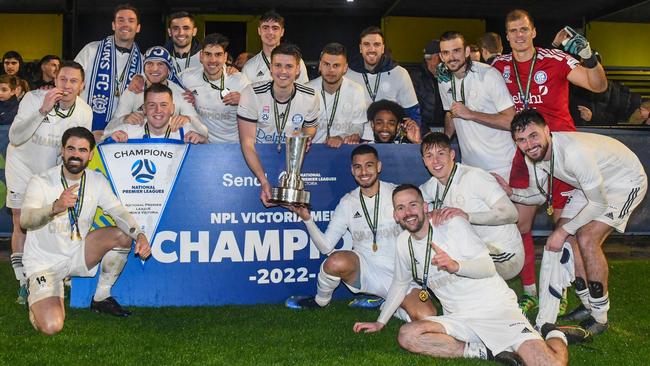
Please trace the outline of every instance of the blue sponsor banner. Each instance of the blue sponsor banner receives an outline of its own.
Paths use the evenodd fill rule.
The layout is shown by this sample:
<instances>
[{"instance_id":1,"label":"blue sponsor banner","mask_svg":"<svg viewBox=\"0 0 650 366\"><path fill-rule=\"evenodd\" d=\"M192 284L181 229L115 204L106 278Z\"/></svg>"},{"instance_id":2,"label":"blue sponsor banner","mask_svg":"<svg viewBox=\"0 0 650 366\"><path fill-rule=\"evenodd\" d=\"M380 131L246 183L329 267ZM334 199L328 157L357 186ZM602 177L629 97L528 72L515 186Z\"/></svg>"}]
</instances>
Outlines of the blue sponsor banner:
<instances>
[{"instance_id":1,"label":"blue sponsor banner","mask_svg":"<svg viewBox=\"0 0 650 366\"><path fill-rule=\"evenodd\" d=\"M305 226L296 215L282 208L265 209L259 200L260 184L250 172L237 145L203 145L191 147L187 152L152 241L152 258L143 263L131 253L124 271L113 289L113 293L124 305L155 306L189 306L235 304L278 303L295 294L315 294L316 276L321 262L324 258L310 242ZM350 172L350 153L353 146L332 149L322 145L314 145L306 157L302 172L306 187L311 192L312 215L321 229L325 230L330 217L340 198L357 186ZM383 165L381 179L389 182L421 184L429 177L420 158L418 145L377 145ZM270 182L274 185L284 168L285 153L277 154L276 145L258 145L257 148ZM95 288L96 279L74 278L71 302L72 307L87 307ZM338 246L344 246L345 237Z\"/></svg>"}]
</instances>

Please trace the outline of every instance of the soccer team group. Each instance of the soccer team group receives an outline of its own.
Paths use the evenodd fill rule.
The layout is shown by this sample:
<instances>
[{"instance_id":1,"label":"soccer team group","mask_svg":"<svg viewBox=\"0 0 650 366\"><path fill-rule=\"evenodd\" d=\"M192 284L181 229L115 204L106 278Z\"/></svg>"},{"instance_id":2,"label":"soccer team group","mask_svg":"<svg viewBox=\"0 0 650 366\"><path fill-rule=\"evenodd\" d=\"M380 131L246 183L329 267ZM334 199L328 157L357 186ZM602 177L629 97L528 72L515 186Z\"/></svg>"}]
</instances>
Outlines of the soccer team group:
<instances>
[{"instance_id":1,"label":"soccer team group","mask_svg":"<svg viewBox=\"0 0 650 366\"><path fill-rule=\"evenodd\" d=\"M209 34L198 44L193 16L184 12L170 15L168 45L150 48L143 56L134 41L140 27L137 10L128 4L117 7L112 25L114 34L84 47L74 61L63 61L52 88L26 93L10 130L6 169L8 191L7 206L13 210L12 265L20 284L19 299L28 303L30 320L36 329L49 335L61 332L65 320L64 281L68 276L94 276L102 264L91 309L119 316L129 315L110 294L135 240L135 253L145 260L150 254L149 241L100 173L86 169L97 141L157 138L180 139L190 143L238 142L249 168L261 182L260 199L270 207L270 186L255 147L256 143L282 144L287 136L304 134L335 149L343 144L359 144L351 153L351 170L358 187L341 198L324 233L316 226L307 207L286 207L300 215L316 247L327 256L318 274L316 296L292 296L286 304L295 308L323 308L342 281L353 292L374 295L384 300L377 322L354 324L354 332L379 332L394 315L406 322L400 329L397 342L407 350L436 357L461 357L490 359L507 364L567 364L567 343L585 341L609 328L608 266L601 245L613 230L623 232L630 215L646 194L647 178L640 160L624 144L606 136L576 132L568 110L568 83L600 93L608 86L605 74L584 37L562 29L555 37L556 50L533 47L536 30L530 14L516 9L506 16L506 34L513 53L499 56L490 65L471 61L463 34L453 31L445 32L436 43L433 71L445 112L444 132L432 132L421 126L417 99L408 73L386 55L383 35L378 27L365 28L359 39L360 54L348 63L345 47L337 43L326 44L320 56L320 77L310 81L298 47L280 41L284 33L284 18L271 11L261 16L258 29L264 49L246 62L240 72L228 64L228 39L220 34ZM431 179L419 187L380 181L382 164L373 143L417 143ZM541 204L555 222L555 229L546 241L538 294L531 231L533 217ZM564 316L581 326L555 326L569 284L568 274L582 305ZM109 214L118 225L90 231L97 206ZM505 281L521 275L525 293L519 301ZM351 250L335 250L336 244L348 231L353 239ZM463 155L459 164L449 137L456 135ZM539 305L539 314L534 327L525 315ZM441 304L444 314L438 314L432 298Z\"/></svg>"}]
</instances>

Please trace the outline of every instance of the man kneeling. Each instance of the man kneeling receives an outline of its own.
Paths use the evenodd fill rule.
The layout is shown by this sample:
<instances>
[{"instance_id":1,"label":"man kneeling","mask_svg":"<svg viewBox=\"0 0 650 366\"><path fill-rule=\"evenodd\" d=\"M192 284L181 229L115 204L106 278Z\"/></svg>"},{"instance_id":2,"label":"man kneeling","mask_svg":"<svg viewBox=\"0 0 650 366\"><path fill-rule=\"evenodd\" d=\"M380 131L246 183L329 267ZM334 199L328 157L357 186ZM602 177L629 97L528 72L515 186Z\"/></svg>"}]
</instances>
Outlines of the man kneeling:
<instances>
[{"instance_id":1,"label":"man kneeling","mask_svg":"<svg viewBox=\"0 0 650 366\"><path fill-rule=\"evenodd\" d=\"M89 277L96 275L98 262L103 261L95 296L90 307L95 311L121 316L130 315L110 295L110 290L125 265L132 241L136 239L135 254L144 259L150 255L149 242L137 223L113 193L109 184L102 174L86 168L93 154L94 138L90 131L82 127L74 127L65 131L62 137L62 153L63 163L31 178L27 187L21 215L21 226L27 230L25 250L23 260L28 279L29 293L28 299L30 320L36 329L48 335L56 334L62 330L65 316L63 280L69 276ZM105 227L89 232L98 205L116 221L118 227Z\"/></svg>"},{"instance_id":2,"label":"man kneeling","mask_svg":"<svg viewBox=\"0 0 650 366\"><path fill-rule=\"evenodd\" d=\"M498 274L486 248L468 222L460 216L454 217L441 226L434 227L427 219L427 209L420 191L416 186L404 184L393 190L394 217L405 230L397 239L395 271L385 304L376 323L355 323L354 332L375 332L381 330L389 320L391 315L403 300L409 285L414 279L423 284L422 296L426 301L428 290L433 291L443 307L444 315L431 317L403 325L400 330L398 340L401 346L409 351L436 357L460 357L490 359L508 364L545 365L564 365L568 362L567 336L573 337L573 328L561 330L551 324L545 325L542 330L546 343L519 310L515 294Z\"/></svg>"}]
</instances>

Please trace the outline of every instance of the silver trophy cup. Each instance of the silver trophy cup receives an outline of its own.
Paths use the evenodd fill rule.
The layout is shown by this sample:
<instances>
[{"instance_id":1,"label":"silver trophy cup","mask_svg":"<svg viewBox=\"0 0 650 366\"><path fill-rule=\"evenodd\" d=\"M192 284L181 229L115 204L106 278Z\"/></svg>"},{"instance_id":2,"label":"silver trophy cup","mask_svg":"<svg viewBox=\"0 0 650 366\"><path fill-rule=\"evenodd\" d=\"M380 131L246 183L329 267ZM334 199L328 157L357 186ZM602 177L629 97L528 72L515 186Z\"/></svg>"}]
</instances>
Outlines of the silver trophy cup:
<instances>
[{"instance_id":1,"label":"silver trophy cup","mask_svg":"<svg viewBox=\"0 0 650 366\"><path fill-rule=\"evenodd\" d=\"M286 142L286 171L279 179L279 186L272 189L270 202L281 205L302 206L308 206L310 199L310 192L304 189L304 183L300 176L300 173L307 147L308 136L296 136L294 137L287 137Z\"/></svg>"}]
</instances>

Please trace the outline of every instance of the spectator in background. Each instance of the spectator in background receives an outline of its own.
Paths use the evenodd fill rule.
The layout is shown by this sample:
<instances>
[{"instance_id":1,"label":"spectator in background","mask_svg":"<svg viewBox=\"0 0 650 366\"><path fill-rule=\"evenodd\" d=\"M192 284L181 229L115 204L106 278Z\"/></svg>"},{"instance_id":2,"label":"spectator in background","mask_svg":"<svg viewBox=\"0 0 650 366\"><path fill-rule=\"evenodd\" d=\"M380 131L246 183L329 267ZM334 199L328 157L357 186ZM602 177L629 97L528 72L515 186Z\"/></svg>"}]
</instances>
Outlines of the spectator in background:
<instances>
[{"instance_id":1,"label":"spectator in background","mask_svg":"<svg viewBox=\"0 0 650 366\"><path fill-rule=\"evenodd\" d=\"M477 62L481 62L481 51L479 47L475 44L471 44L467 46L470 48L469 56L472 61Z\"/></svg>"},{"instance_id":2,"label":"spectator in background","mask_svg":"<svg viewBox=\"0 0 650 366\"><path fill-rule=\"evenodd\" d=\"M481 56L486 64L492 64L493 60L498 56L502 54L503 48L501 37L497 34L493 32L488 32L479 37L478 44L480 48Z\"/></svg>"},{"instance_id":3,"label":"spectator in background","mask_svg":"<svg viewBox=\"0 0 650 366\"><path fill-rule=\"evenodd\" d=\"M607 90L601 93L594 93L588 90L570 84L569 103L569 107L571 115L577 125L608 126L615 125L622 122L625 123L634 112L640 105L640 95L631 91L627 86L615 81L609 81Z\"/></svg>"},{"instance_id":4,"label":"spectator in background","mask_svg":"<svg viewBox=\"0 0 650 366\"><path fill-rule=\"evenodd\" d=\"M423 51L424 59L420 66L411 70L410 75L418 100L422 122L422 126L421 133L425 134L432 130L443 131L444 127L444 117L445 113L443 109L440 95L438 85L436 68L441 61L439 55L440 49L438 39L428 42Z\"/></svg>"},{"instance_id":5,"label":"spectator in background","mask_svg":"<svg viewBox=\"0 0 650 366\"><path fill-rule=\"evenodd\" d=\"M252 58L254 54L247 52L241 52L237 57L234 62L234 66L239 70L241 71L248 60Z\"/></svg>"},{"instance_id":6,"label":"spectator in background","mask_svg":"<svg viewBox=\"0 0 650 366\"><path fill-rule=\"evenodd\" d=\"M24 75L25 68L23 58L18 52L14 51L7 51L3 56L3 73L22 78Z\"/></svg>"},{"instance_id":7,"label":"spectator in background","mask_svg":"<svg viewBox=\"0 0 650 366\"><path fill-rule=\"evenodd\" d=\"M49 89L55 87L54 82L55 78L60 66L61 61L59 57L55 55L47 55L42 58L38 64L38 69L40 70L39 77L33 81L31 85L31 89Z\"/></svg>"},{"instance_id":8,"label":"spectator in background","mask_svg":"<svg viewBox=\"0 0 650 366\"><path fill-rule=\"evenodd\" d=\"M641 124L650 125L650 101L645 101L635 110L629 118L629 124Z\"/></svg>"},{"instance_id":9,"label":"spectator in background","mask_svg":"<svg viewBox=\"0 0 650 366\"><path fill-rule=\"evenodd\" d=\"M4 75L0 75L0 125L10 125L18 111L19 101L16 96L16 91L18 87L17 77L6 74Z\"/></svg>"}]
</instances>

